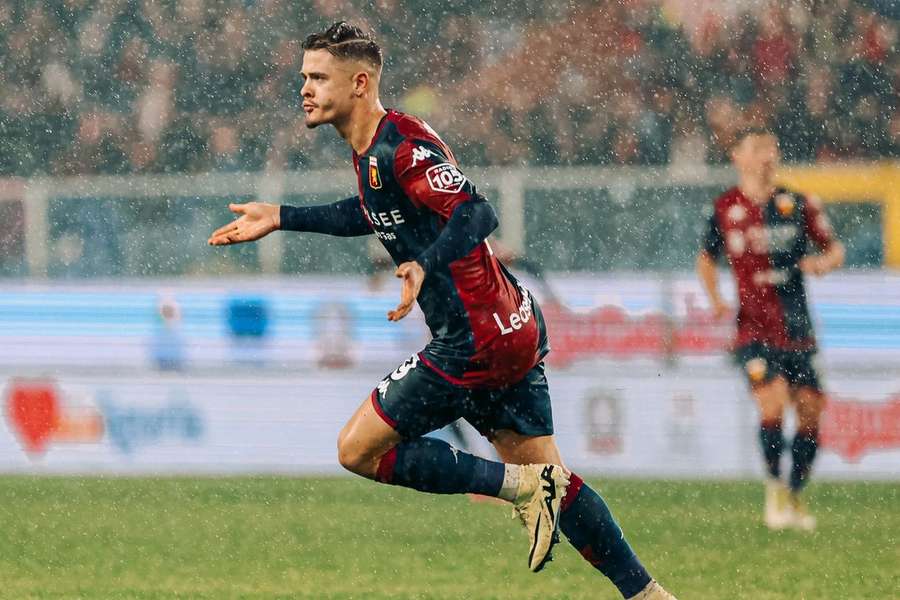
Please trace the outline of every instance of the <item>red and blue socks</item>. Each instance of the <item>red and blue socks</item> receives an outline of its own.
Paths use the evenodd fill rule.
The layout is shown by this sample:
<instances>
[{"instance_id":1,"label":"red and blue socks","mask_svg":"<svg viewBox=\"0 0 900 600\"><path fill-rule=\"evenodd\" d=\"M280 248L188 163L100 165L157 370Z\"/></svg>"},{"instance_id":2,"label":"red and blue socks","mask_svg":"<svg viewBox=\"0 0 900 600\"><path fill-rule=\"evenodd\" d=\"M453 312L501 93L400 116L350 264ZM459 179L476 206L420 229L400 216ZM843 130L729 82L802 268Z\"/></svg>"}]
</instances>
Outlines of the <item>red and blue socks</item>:
<instances>
[{"instance_id":1,"label":"red and blue socks","mask_svg":"<svg viewBox=\"0 0 900 600\"><path fill-rule=\"evenodd\" d=\"M513 500L518 482L519 466L490 461L459 450L440 440L432 438L419 438L403 442L391 450L381 459L376 476L377 481L437 494L473 493ZM578 476L572 473L566 494L560 505L560 528L572 544L588 562L609 579L619 590L624 597L629 598L641 592L650 582L651 578L624 537L623 533L603 499Z\"/></svg>"},{"instance_id":2,"label":"red and blue socks","mask_svg":"<svg viewBox=\"0 0 900 600\"><path fill-rule=\"evenodd\" d=\"M500 494L506 471L506 464L484 459L462 451L441 440L424 437L400 443L381 458L375 479L380 482L411 488L419 491L440 494L473 493L496 497Z\"/></svg>"},{"instance_id":3,"label":"red and blue socks","mask_svg":"<svg viewBox=\"0 0 900 600\"><path fill-rule=\"evenodd\" d=\"M572 544L589 563L597 569L611 581L625 598L631 598L643 590L651 582L651 577L641 563L624 537L623 533L603 499L579 477L573 473L570 478L569 486L560 507L560 528Z\"/></svg>"}]
</instances>

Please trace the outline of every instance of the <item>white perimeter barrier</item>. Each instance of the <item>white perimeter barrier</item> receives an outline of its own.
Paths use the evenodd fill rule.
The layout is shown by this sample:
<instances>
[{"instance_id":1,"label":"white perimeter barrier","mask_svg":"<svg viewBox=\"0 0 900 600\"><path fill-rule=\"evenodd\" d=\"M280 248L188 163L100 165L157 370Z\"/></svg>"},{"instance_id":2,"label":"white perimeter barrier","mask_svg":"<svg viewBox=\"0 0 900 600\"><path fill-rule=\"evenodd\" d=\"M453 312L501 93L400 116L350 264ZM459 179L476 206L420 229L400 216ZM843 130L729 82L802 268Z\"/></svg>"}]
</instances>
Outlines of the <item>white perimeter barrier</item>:
<instances>
[{"instance_id":1,"label":"white perimeter barrier","mask_svg":"<svg viewBox=\"0 0 900 600\"><path fill-rule=\"evenodd\" d=\"M0 417L0 472L39 473L192 474L271 473L309 474L339 472L334 444L341 425L385 373L355 369L311 372L302 376L215 376L164 374L130 377L111 375L28 378L0 377L4 412ZM612 362L550 373L557 438L569 466L583 473L647 477L688 477L727 478L757 476L762 472L756 441L757 421L748 393L736 370L727 367L723 364L683 364L669 371L652 361ZM831 372L826 375L831 399L822 427L823 448L816 467L819 478L868 478L900 480L900 374ZM488 451L483 439L471 435L475 451Z\"/></svg>"}]
</instances>

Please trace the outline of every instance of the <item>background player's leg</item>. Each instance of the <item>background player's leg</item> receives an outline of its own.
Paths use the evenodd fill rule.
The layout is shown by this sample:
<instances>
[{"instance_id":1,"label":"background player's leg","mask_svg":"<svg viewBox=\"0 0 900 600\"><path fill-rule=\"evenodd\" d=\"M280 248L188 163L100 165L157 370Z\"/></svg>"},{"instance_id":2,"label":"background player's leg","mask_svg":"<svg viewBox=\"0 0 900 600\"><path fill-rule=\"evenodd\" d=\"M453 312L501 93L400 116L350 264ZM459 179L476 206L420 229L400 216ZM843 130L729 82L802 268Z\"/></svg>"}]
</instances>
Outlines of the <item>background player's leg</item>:
<instances>
[{"instance_id":1,"label":"background player's leg","mask_svg":"<svg viewBox=\"0 0 900 600\"><path fill-rule=\"evenodd\" d=\"M760 416L759 440L768 473L771 478L776 479L780 477L780 463L784 445L783 428L783 416L785 408L790 398L790 391L787 381L780 375L770 381L763 383L753 384L751 389L759 410Z\"/></svg>"},{"instance_id":2,"label":"background player's leg","mask_svg":"<svg viewBox=\"0 0 900 600\"><path fill-rule=\"evenodd\" d=\"M379 415L371 395L360 406L342 430L338 440L339 460L342 466L356 474L385 483L402 486L433 493L475 493L492 496L501 496L507 471L505 464L483 459L461 451L440 440L422 437L406 440Z\"/></svg>"},{"instance_id":3,"label":"background player's leg","mask_svg":"<svg viewBox=\"0 0 900 600\"><path fill-rule=\"evenodd\" d=\"M789 482L791 490L796 493L802 489L808 480L813 462L817 452L819 423L821 414L824 407L824 396L819 390L809 387L800 387L794 391L793 397L797 416L797 430L793 441L791 450L793 462Z\"/></svg>"},{"instance_id":4,"label":"background player's leg","mask_svg":"<svg viewBox=\"0 0 900 600\"><path fill-rule=\"evenodd\" d=\"M646 588L652 580L625 539L622 532L602 498L576 475L572 474L567 492L560 506L560 528L581 555L613 582L625 598L633 597ZM552 436L525 436L509 430L501 430L494 433L492 442L502 460L509 463L527 464L538 463L563 464L558 448Z\"/></svg>"},{"instance_id":5,"label":"background player's leg","mask_svg":"<svg viewBox=\"0 0 900 600\"><path fill-rule=\"evenodd\" d=\"M793 398L797 415L797 430L791 447L792 459L792 467L789 479L789 500L791 508L793 526L803 530L812 531L816 526L816 520L800 497L800 493L808 481L812 465L816 455L818 442L818 428L821 412L824 406L825 398L819 389L809 386L794 388Z\"/></svg>"},{"instance_id":6,"label":"background player's leg","mask_svg":"<svg viewBox=\"0 0 900 600\"><path fill-rule=\"evenodd\" d=\"M791 525L794 516L790 508L788 491L781 477L780 463L784 447L784 439L782 426L785 407L790 399L790 389L785 378L780 375L767 382L751 383L752 393L759 409L760 417L759 440L768 475L765 485L764 522L769 529L779 530Z\"/></svg>"}]
</instances>

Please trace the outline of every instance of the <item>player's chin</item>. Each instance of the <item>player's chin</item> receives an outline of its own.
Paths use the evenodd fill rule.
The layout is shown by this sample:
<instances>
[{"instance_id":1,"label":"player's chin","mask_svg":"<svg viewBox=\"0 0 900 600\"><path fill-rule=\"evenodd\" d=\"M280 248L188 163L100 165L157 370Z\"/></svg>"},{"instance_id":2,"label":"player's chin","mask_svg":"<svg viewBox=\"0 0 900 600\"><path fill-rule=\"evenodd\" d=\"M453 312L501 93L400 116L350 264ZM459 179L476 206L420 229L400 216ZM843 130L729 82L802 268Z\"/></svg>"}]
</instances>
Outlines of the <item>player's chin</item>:
<instances>
[{"instance_id":1,"label":"player's chin","mask_svg":"<svg viewBox=\"0 0 900 600\"><path fill-rule=\"evenodd\" d=\"M313 129L319 126L328 122L327 120L315 114L316 110L306 113L305 118L305 126L310 129Z\"/></svg>"}]
</instances>

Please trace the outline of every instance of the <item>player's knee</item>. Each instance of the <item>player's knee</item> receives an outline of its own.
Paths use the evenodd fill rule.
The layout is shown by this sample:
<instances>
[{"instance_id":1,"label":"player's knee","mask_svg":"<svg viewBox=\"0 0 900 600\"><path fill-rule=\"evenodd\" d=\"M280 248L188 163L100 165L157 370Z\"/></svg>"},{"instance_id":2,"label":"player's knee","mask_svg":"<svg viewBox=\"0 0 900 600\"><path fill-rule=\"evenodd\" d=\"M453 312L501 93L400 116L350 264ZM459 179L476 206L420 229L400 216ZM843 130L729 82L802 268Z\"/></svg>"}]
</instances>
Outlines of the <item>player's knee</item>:
<instances>
[{"instance_id":1,"label":"player's knee","mask_svg":"<svg viewBox=\"0 0 900 600\"><path fill-rule=\"evenodd\" d=\"M342 431L338 438L338 460L340 465L347 470L356 474L369 477L373 476L371 465L371 461L368 455L364 450L362 444L352 436Z\"/></svg>"}]
</instances>

